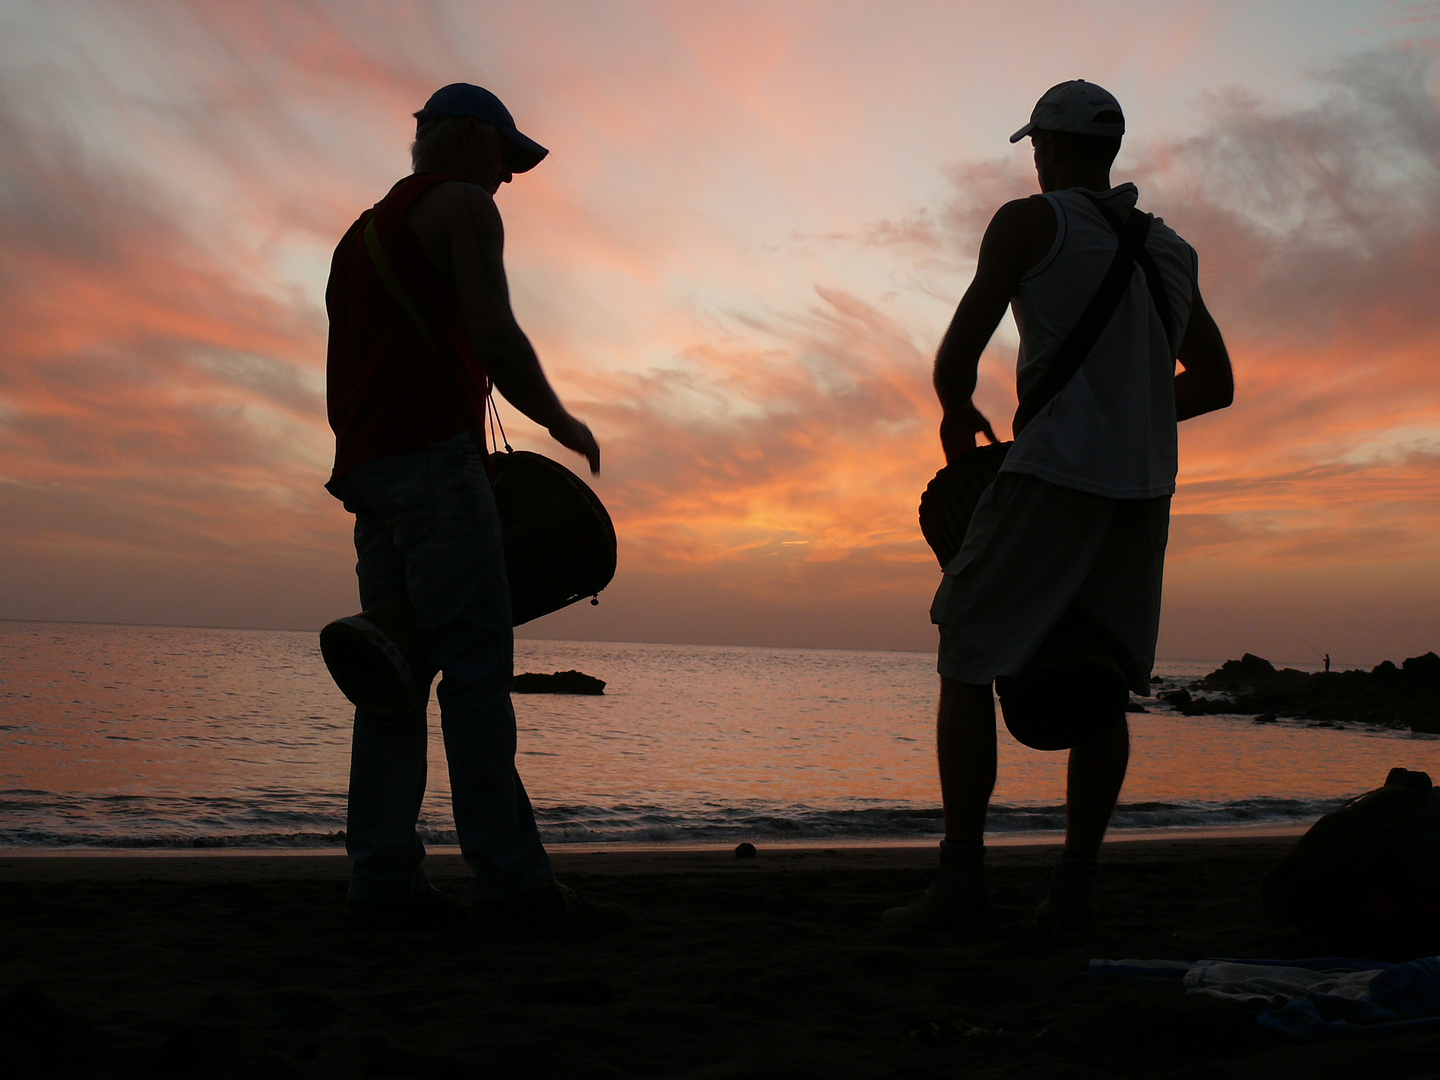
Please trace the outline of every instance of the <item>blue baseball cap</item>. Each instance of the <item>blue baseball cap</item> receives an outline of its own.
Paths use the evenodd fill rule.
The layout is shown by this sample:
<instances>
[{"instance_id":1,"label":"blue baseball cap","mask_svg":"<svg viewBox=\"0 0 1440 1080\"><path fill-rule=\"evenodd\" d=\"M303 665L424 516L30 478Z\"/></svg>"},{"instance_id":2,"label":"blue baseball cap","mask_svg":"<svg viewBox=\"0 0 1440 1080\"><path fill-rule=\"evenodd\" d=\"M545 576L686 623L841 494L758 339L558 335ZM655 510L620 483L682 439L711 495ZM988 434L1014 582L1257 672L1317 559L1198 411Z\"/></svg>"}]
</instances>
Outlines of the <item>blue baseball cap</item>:
<instances>
[{"instance_id":1,"label":"blue baseball cap","mask_svg":"<svg viewBox=\"0 0 1440 1080\"><path fill-rule=\"evenodd\" d=\"M433 93L422 110L414 114L418 129L429 121L446 117L470 117L491 125L503 134L511 145L510 164L513 172L522 173L535 167L548 153L547 149L518 131L509 111L495 94L481 87L466 83L452 83Z\"/></svg>"}]
</instances>

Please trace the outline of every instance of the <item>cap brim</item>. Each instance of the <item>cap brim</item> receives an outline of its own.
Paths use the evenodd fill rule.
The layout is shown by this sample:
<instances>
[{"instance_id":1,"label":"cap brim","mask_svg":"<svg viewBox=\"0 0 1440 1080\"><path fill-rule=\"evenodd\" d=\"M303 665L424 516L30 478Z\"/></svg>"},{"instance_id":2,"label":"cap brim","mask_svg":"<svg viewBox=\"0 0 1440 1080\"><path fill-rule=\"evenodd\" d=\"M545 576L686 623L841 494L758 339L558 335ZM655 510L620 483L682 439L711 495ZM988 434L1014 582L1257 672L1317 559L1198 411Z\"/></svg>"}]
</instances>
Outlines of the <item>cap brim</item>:
<instances>
[{"instance_id":1,"label":"cap brim","mask_svg":"<svg viewBox=\"0 0 1440 1080\"><path fill-rule=\"evenodd\" d=\"M1019 141L1029 135L1034 131L1036 126L1034 122L1032 121L1010 136L1009 142L1013 144Z\"/></svg>"},{"instance_id":2,"label":"cap brim","mask_svg":"<svg viewBox=\"0 0 1440 1080\"><path fill-rule=\"evenodd\" d=\"M534 168L548 155L548 149L514 129L505 129L501 129L510 144L509 162L513 173L522 173Z\"/></svg>"}]
</instances>

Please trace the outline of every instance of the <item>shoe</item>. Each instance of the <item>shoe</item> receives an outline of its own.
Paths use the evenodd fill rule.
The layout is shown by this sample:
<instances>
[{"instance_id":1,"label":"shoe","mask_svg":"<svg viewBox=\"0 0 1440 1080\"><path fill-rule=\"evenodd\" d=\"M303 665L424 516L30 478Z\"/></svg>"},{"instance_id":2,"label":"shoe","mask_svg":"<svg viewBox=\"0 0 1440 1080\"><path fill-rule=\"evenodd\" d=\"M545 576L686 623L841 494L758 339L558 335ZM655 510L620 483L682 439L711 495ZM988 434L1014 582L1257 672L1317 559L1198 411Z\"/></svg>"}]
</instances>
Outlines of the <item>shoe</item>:
<instances>
[{"instance_id":1,"label":"shoe","mask_svg":"<svg viewBox=\"0 0 1440 1080\"><path fill-rule=\"evenodd\" d=\"M506 934L569 941L592 941L618 932L630 926L631 916L622 905L595 901L552 878L542 884L519 895L498 900L473 902L470 908L470 928L477 932L487 934Z\"/></svg>"},{"instance_id":2,"label":"shoe","mask_svg":"<svg viewBox=\"0 0 1440 1080\"><path fill-rule=\"evenodd\" d=\"M1050 936L1064 935L1091 930L1096 926L1092 903L1093 885L1099 874L1099 859L1092 857L1078 857L1062 852L1055 860L1048 894L1035 911L1035 924L1037 931Z\"/></svg>"},{"instance_id":3,"label":"shoe","mask_svg":"<svg viewBox=\"0 0 1440 1080\"><path fill-rule=\"evenodd\" d=\"M993 925L993 910L985 889L965 889L946 886L938 874L936 880L911 904L889 909L881 916L881 926L886 929L967 930L988 928Z\"/></svg>"},{"instance_id":4,"label":"shoe","mask_svg":"<svg viewBox=\"0 0 1440 1080\"><path fill-rule=\"evenodd\" d=\"M887 910L881 917L881 926L887 929L920 929L963 930L987 928L993 924L993 914L983 876L984 845L958 845L942 840L940 847L940 864L930 886L911 904Z\"/></svg>"},{"instance_id":5,"label":"shoe","mask_svg":"<svg viewBox=\"0 0 1440 1080\"><path fill-rule=\"evenodd\" d=\"M345 924L352 929L410 932L442 932L463 929L467 923L468 909L466 904L431 885L401 901L383 902L359 900L346 897L343 914Z\"/></svg>"}]
</instances>

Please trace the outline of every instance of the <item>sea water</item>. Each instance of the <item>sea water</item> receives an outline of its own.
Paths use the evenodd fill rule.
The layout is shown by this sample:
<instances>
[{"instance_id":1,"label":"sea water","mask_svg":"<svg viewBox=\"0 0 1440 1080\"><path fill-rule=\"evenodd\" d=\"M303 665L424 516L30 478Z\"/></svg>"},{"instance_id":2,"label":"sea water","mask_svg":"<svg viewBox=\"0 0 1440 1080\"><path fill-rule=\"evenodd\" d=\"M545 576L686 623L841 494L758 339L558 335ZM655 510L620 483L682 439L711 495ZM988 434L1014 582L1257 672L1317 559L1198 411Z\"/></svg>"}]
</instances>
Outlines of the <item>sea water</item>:
<instances>
[{"instance_id":1,"label":"sea water","mask_svg":"<svg viewBox=\"0 0 1440 1080\"><path fill-rule=\"evenodd\" d=\"M522 640L516 646L516 671L582 670L607 682L603 697L516 695L520 767L547 843L853 842L935 839L942 832L932 740L938 679L932 654ZM343 843L351 709L325 672L314 633L0 622L0 848L341 847ZM1423 769L1440 778L1440 738L1357 726L1324 727L1298 720L1257 725L1249 715L1182 717L1150 698L1131 719L1132 759L1114 831L1301 827L1382 781L1392 765ZM1013 742L1001 727L999 777L988 828L998 837L1049 833L1063 827L1064 753L1036 753ZM427 840L443 845L455 842L438 714L431 701L430 785L420 823ZM1220 665L1218 661L1160 661L1156 672L1171 686L1183 685Z\"/></svg>"}]
</instances>

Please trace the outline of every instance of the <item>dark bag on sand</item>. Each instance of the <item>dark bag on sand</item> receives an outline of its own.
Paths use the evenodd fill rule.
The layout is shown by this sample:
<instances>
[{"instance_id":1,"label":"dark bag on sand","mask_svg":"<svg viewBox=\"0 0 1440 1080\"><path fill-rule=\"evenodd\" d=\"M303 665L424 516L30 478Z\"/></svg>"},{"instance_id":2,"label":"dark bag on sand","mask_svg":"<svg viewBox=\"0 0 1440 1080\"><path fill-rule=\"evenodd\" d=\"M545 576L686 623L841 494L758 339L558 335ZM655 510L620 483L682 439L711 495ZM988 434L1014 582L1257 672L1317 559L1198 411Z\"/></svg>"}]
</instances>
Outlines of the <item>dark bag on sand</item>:
<instances>
[{"instance_id":1,"label":"dark bag on sand","mask_svg":"<svg viewBox=\"0 0 1440 1080\"><path fill-rule=\"evenodd\" d=\"M1262 892L1266 916L1279 923L1297 926L1308 941L1306 946L1324 951L1410 958L1440 952L1440 794L1425 772L1392 768L1383 787L1361 796L1319 820L1265 877Z\"/></svg>"},{"instance_id":2,"label":"dark bag on sand","mask_svg":"<svg viewBox=\"0 0 1440 1080\"><path fill-rule=\"evenodd\" d=\"M1020 403L1012 425L1016 435L1067 385L1095 345L1128 288L1136 261L1140 263L1153 299L1175 351L1168 299L1154 261L1143 248L1154 217L1134 208L1122 225L1107 206L1088 195L1119 238L1116 252L1098 289L1047 366ZM919 500L920 529L943 568L958 552L979 499L996 477L1012 442L1001 442L978 448L938 471Z\"/></svg>"}]
</instances>

